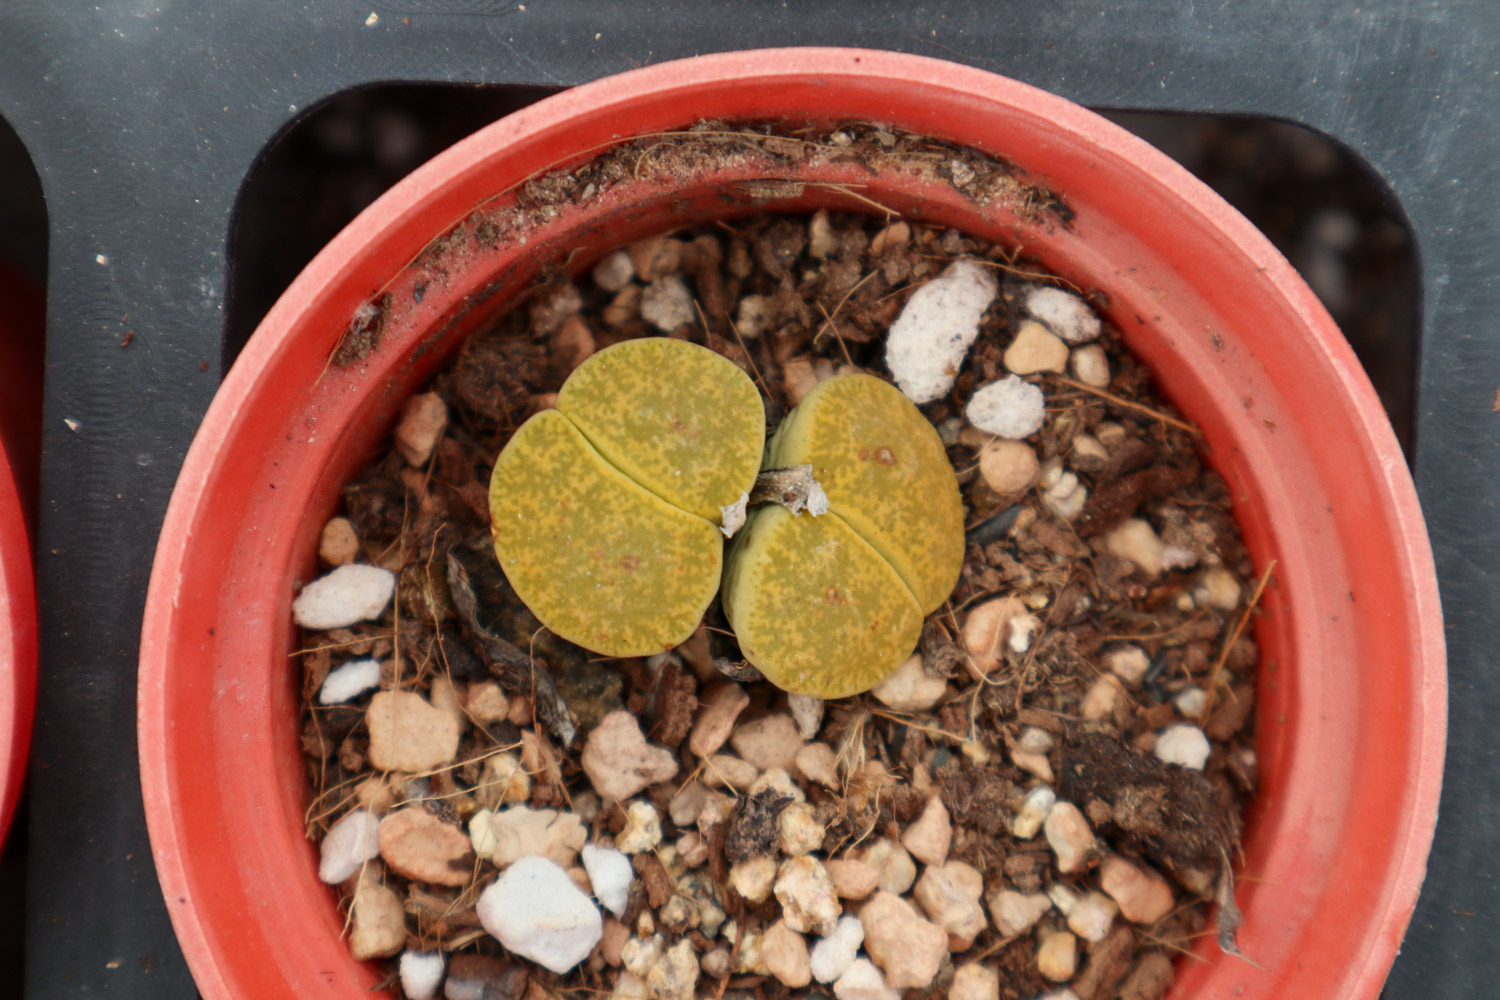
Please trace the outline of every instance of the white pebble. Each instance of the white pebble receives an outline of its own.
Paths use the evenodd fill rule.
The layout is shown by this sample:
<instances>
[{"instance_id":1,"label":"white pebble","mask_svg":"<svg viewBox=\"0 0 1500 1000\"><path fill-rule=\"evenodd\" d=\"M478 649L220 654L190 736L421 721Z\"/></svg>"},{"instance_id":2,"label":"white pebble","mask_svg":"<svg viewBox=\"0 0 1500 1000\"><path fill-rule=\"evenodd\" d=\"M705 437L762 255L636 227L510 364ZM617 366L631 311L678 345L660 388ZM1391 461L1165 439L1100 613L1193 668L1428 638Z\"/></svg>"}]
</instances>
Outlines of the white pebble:
<instances>
[{"instance_id":1,"label":"white pebble","mask_svg":"<svg viewBox=\"0 0 1500 1000\"><path fill-rule=\"evenodd\" d=\"M344 703L380 685L381 665L374 659L366 658L349 661L330 671L319 690L318 700L320 704L327 705Z\"/></svg>"},{"instance_id":2,"label":"white pebble","mask_svg":"<svg viewBox=\"0 0 1500 1000\"><path fill-rule=\"evenodd\" d=\"M871 693L880 701L897 712L916 712L925 711L935 705L947 690L947 683L944 678L931 676L926 673L921 655L914 652L897 670L873 688Z\"/></svg>"},{"instance_id":3,"label":"white pebble","mask_svg":"<svg viewBox=\"0 0 1500 1000\"><path fill-rule=\"evenodd\" d=\"M983 431L1008 439L1022 439L1036 432L1043 424L1045 413L1045 401L1041 389L1013 375L1010 375L981 387L971 398L964 413L970 424Z\"/></svg>"},{"instance_id":4,"label":"white pebble","mask_svg":"<svg viewBox=\"0 0 1500 1000\"><path fill-rule=\"evenodd\" d=\"M341 883L357 873L364 863L379 856L377 833L380 819L368 811L357 809L347 814L331 826L321 844L319 878L329 884Z\"/></svg>"},{"instance_id":5,"label":"white pebble","mask_svg":"<svg viewBox=\"0 0 1500 1000\"><path fill-rule=\"evenodd\" d=\"M1206 705L1207 699L1206 691L1195 685L1182 689L1173 699L1173 703L1176 708L1185 718L1197 718L1201 716Z\"/></svg>"},{"instance_id":6,"label":"white pebble","mask_svg":"<svg viewBox=\"0 0 1500 1000\"><path fill-rule=\"evenodd\" d=\"M601 258L594 268L592 273L595 283L606 292L616 293L623 289L634 278L635 272L634 265L629 254L623 250L615 250Z\"/></svg>"},{"instance_id":7,"label":"white pebble","mask_svg":"<svg viewBox=\"0 0 1500 1000\"><path fill-rule=\"evenodd\" d=\"M1122 684L1119 678L1112 674L1102 674L1092 683L1081 704L1079 712L1086 720L1097 721L1107 719L1112 716L1123 690Z\"/></svg>"},{"instance_id":8,"label":"white pebble","mask_svg":"<svg viewBox=\"0 0 1500 1000\"><path fill-rule=\"evenodd\" d=\"M818 940L811 950L811 969L813 978L819 983L830 983L840 978L853 963L864 940L864 929L859 917L846 915L839 918L832 933Z\"/></svg>"},{"instance_id":9,"label":"white pebble","mask_svg":"<svg viewBox=\"0 0 1500 1000\"><path fill-rule=\"evenodd\" d=\"M1012 822L1011 827L1012 834L1016 839L1025 840L1033 838L1039 833L1046 818L1056 802L1056 796L1053 789L1043 786L1032 789L1027 795Z\"/></svg>"},{"instance_id":10,"label":"white pebble","mask_svg":"<svg viewBox=\"0 0 1500 1000\"><path fill-rule=\"evenodd\" d=\"M668 274L651 282L642 295L641 304L641 316L664 332L669 333L681 326L694 322L696 316L692 295L681 279L674 274Z\"/></svg>"},{"instance_id":11,"label":"white pebble","mask_svg":"<svg viewBox=\"0 0 1500 1000\"><path fill-rule=\"evenodd\" d=\"M436 994L444 973L444 959L441 951L421 952L408 950L402 953L399 962L399 973L403 991L408 1000L431 1000Z\"/></svg>"},{"instance_id":12,"label":"white pebble","mask_svg":"<svg viewBox=\"0 0 1500 1000\"><path fill-rule=\"evenodd\" d=\"M855 960L841 977L835 982L833 990L836 1000L900 1000L901 993L887 984L885 977L877 967L868 959L860 958Z\"/></svg>"},{"instance_id":13,"label":"white pebble","mask_svg":"<svg viewBox=\"0 0 1500 1000\"><path fill-rule=\"evenodd\" d=\"M987 899L991 914L997 928L1003 937L1015 937L1029 930L1054 904L1047 895L1039 893L1023 894L1010 889L1000 889Z\"/></svg>"},{"instance_id":14,"label":"white pebble","mask_svg":"<svg viewBox=\"0 0 1500 1000\"><path fill-rule=\"evenodd\" d=\"M292 604L294 621L301 627L320 630L341 628L378 617L393 597L396 581L395 574L380 567L363 564L346 564L304 586Z\"/></svg>"},{"instance_id":15,"label":"white pebble","mask_svg":"<svg viewBox=\"0 0 1500 1000\"><path fill-rule=\"evenodd\" d=\"M1051 809L1044 824L1044 833L1056 856L1058 870L1064 874L1082 870L1096 849L1097 845L1091 829L1081 811L1069 802L1059 801Z\"/></svg>"},{"instance_id":16,"label":"white pebble","mask_svg":"<svg viewBox=\"0 0 1500 1000\"><path fill-rule=\"evenodd\" d=\"M582 848L581 857L595 895L605 907L618 916L622 916L628 903L629 889L634 876L632 865L627 856L619 851L589 843Z\"/></svg>"},{"instance_id":17,"label":"white pebble","mask_svg":"<svg viewBox=\"0 0 1500 1000\"><path fill-rule=\"evenodd\" d=\"M1139 684L1150 666L1150 659L1141 647L1133 644L1114 648L1105 653L1103 658L1105 667L1127 684Z\"/></svg>"},{"instance_id":18,"label":"white pebble","mask_svg":"<svg viewBox=\"0 0 1500 1000\"><path fill-rule=\"evenodd\" d=\"M1174 724L1159 731L1153 750L1155 754L1166 763L1179 765L1194 770L1202 770L1210 753L1209 741L1203 731L1193 724Z\"/></svg>"},{"instance_id":19,"label":"white pebble","mask_svg":"<svg viewBox=\"0 0 1500 1000\"><path fill-rule=\"evenodd\" d=\"M811 696L791 693L788 698L788 707L799 735L805 740L811 740L815 738L821 726L825 708L824 700Z\"/></svg>"},{"instance_id":20,"label":"white pebble","mask_svg":"<svg viewBox=\"0 0 1500 1000\"><path fill-rule=\"evenodd\" d=\"M1015 339L1004 353L1003 360L1006 368L1014 374L1023 375L1046 371L1051 372L1062 372L1069 359L1068 346L1040 323L1028 322L1022 324Z\"/></svg>"},{"instance_id":21,"label":"white pebble","mask_svg":"<svg viewBox=\"0 0 1500 1000\"><path fill-rule=\"evenodd\" d=\"M885 360L899 388L917 404L931 402L948 393L978 332L981 318L995 298L998 290L995 278L987 269L969 261L957 261L914 293L889 331Z\"/></svg>"},{"instance_id":22,"label":"white pebble","mask_svg":"<svg viewBox=\"0 0 1500 1000\"><path fill-rule=\"evenodd\" d=\"M602 936L603 922L600 912L559 865L543 857L529 856L517 860L480 897L475 909L485 930L499 940L509 951L530 959L557 974L566 973L589 955Z\"/></svg>"},{"instance_id":23,"label":"white pebble","mask_svg":"<svg viewBox=\"0 0 1500 1000\"><path fill-rule=\"evenodd\" d=\"M1199 606L1207 606L1224 611L1233 611L1239 606L1241 595L1241 586L1232 573L1221 567L1214 567L1204 571L1200 584L1193 594Z\"/></svg>"},{"instance_id":24,"label":"white pebble","mask_svg":"<svg viewBox=\"0 0 1500 1000\"><path fill-rule=\"evenodd\" d=\"M1037 286L1026 296L1025 309L1031 316L1045 324L1059 337L1071 344L1080 344L1096 339L1101 331L1100 319L1081 298L1063 289L1049 286Z\"/></svg>"}]
</instances>

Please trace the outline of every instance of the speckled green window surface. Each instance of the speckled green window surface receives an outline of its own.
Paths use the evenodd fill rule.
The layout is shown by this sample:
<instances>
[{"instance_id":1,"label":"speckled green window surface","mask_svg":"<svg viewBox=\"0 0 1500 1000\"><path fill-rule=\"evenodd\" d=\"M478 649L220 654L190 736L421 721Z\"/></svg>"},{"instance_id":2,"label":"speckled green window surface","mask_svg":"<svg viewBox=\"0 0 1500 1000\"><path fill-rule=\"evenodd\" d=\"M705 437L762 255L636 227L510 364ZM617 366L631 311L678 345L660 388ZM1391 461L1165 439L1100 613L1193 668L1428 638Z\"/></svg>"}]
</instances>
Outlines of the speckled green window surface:
<instances>
[{"instance_id":1,"label":"speckled green window surface","mask_svg":"<svg viewBox=\"0 0 1500 1000\"><path fill-rule=\"evenodd\" d=\"M566 640L608 656L641 656L664 651L684 641L697 626L719 586L723 554L720 507L733 503L753 485L764 446L764 409L755 387L734 364L709 350L683 341L654 338L623 342L597 353L574 372L560 393L557 408L534 415L513 436L496 460L490 487L492 531L499 562L517 593L547 627Z\"/></svg>"}]
</instances>

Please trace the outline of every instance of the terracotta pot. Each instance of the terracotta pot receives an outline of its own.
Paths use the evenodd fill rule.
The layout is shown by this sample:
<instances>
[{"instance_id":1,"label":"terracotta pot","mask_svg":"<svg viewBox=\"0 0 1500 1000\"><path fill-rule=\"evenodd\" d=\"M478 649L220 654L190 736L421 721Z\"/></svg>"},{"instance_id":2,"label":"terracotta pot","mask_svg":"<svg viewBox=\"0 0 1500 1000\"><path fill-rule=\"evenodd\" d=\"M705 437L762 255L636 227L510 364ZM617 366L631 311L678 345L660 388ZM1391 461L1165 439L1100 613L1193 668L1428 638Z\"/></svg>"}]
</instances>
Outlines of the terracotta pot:
<instances>
[{"instance_id":1,"label":"terracotta pot","mask_svg":"<svg viewBox=\"0 0 1500 1000\"><path fill-rule=\"evenodd\" d=\"M4 841L25 776L33 717L37 662L37 628L31 534L34 518L39 453L40 383L43 310L40 291L0 264L0 300L8 304L0 314L0 842Z\"/></svg>"},{"instance_id":2,"label":"terracotta pot","mask_svg":"<svg viewBox=\"0 0 1500 1000\"><path fill-rule=\"evenodd\" d=\"M858 50L790 49L719 55L650 67L553 96L495 124L425 165L360 216L313 261L271 311L226 379L187 458L160 540L146 614L140 676L140 752L147 813L159 875L180 941L205 997L365 996L378 974L348 957L331 893L315 879L315 849L301 834L306 797L298 739L298 680L289 610L294 584L315 574L316 535L345 481L390 429L398 402L448 359L464 335L526 285L541 263L565 258L581 268L609 247L673 225L768 208L860 207L845 184L913 219L943 223L1018 245L1072 282L1108 293L1108 314L1172 400L1203 428L1210 460L1228 481L1256 565L1278 564L1255 628L1265 657L1256 716L1264 787L1247 820L1241 946L1261 967L1223 958L1207 937L1181 969L1173 997L1373 997L1384 979L1418 895L1437 806L1445 731L1445 673L1439 605L1429 548L1411 482L1391 430L1353 354L1313 295L1253 226L1166 157L1088 111L1009 79L926 58ZM999 156L1065 199L1072 220L1017 215L1006 198L978 208L940 178L865 174L853 165L774 168L771 186L762 162L677 179L621 183L534 226L523 243L481 225L514 203L516 185L537 173L581 162L623 137L687 126L703 118L801 124L875 119ZM381 347L353 367L329 367L328 358L357 308L390 295ZM432 244L459 223L459 238Z\"/></svg>"}]
</instances>

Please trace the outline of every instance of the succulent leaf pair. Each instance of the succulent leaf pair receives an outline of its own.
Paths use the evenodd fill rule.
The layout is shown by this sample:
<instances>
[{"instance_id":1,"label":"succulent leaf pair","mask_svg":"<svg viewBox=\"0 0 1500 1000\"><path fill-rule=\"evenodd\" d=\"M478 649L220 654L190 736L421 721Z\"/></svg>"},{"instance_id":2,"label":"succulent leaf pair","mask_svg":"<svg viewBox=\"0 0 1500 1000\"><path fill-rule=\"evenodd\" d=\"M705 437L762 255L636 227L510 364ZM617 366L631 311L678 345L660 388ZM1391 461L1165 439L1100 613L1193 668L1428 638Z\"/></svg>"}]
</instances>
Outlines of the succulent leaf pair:
<instances>
[{"instance_id":1,"label":"succulent leaf pair","mask_svg":"<svg viewBox=\"0 0 1500 1000\"><path fill-rule=\"evenodd\" d=\"M924 614L941 604L956 581L963 555L962 512L956 481L933 427L899 391L871 375L843 375L819 384L786 419L766 448L764 406L753 383L728 359L684 341L649 337L620 343L595 354L570 375L553 409L535 415L519 428L496 461L490 491L493 536L500 563L515 590L542 622L562 637L607 656L640 656L664 651L689 638L722 582L723 606L747 659L784 690L827 698L856 694L878 683L907 657L916 644ZM776 504L754 508L725 556L722 512L751 490L760 468L810 464L831 502L827 515L793 514Z\"/></svg>"}]
</instances>

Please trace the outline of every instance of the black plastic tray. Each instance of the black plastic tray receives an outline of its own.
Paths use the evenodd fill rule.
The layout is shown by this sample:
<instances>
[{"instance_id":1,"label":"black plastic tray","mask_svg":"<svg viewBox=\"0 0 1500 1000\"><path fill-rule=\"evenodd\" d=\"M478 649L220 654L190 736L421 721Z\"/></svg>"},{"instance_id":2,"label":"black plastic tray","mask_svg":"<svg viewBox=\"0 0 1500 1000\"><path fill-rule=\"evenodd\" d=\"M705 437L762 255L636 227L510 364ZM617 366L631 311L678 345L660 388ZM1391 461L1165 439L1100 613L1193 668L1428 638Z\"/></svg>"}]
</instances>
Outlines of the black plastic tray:
<instances>
[{"instance_id":1,"label":"black plastic tray","mask_svg":"<svg viewBox=\"0 0 1500 1000\"><path fill-rule=\"evenodd\" d=\"M0 114L17 130L41 173L50 221L46 406L39 564L43 655L33 760L24 996L187 997L195 992L162 906L144 826L135 765L135 656L155 537L181 460L235 346L224 339L230 227L244 179L277 133L330 95L376 82L419 81L562 87L656 61L727 49L797 44L870 46L944 57L1004 73L1093 107L1256 114L1301 122L1346 143L1387 181L1416 235L1422 289L1414 446L1418 483L1436 550L1448 623L1452 715L1443 808L1424 895L1387 988L1389 998L1490 996L1500 978L1500 953L1485 931L1500 913L1500 770L1485 720L1500 708L1500 675L1490 665L1500 640L1493 567L1500 562L1500 414L1495 413L1500 376L1500 4L1379 1L1258 5L1138 0L1113 6L836 0L813 5L767 3L397 0L263 4L15 1L0 7Z\"/></svg>"}]
</instances>

